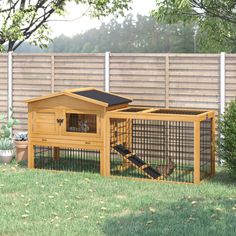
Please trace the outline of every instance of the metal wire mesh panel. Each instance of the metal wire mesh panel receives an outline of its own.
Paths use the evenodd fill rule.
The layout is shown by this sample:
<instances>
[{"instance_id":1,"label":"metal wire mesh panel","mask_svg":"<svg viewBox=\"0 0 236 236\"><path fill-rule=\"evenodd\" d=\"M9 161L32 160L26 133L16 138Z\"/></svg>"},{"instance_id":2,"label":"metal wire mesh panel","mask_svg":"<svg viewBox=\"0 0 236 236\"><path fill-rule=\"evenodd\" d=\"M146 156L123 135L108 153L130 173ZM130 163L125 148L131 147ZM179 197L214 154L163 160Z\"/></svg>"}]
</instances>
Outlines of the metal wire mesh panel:
<instances>
[{"instance_id":1,"label":"metal wire mesh panel","mask_svg":"<svg viewBox=\"0 0 236 236\"><path fill-rule=\"evenodd\" d=\"M131 177L157 179L161 179L170 181L187 182L193 182L194 150L194 129L193 122L167 121L154 120L128 119L111 119L111 175L117 175Z\"/></svg>"},{"instance_id":2,"label":"metal wire mesh panel","mask_svg":"<svg viewBox=\"0 0 236 236\"><path fill-rule=\"evenodd\" d=\"M212 154L212 145L211 147L212 139L212 121L211 119L207 119L209 120L202 121L200 127L200 170L201 176L200 174L201 180L210 176L212 171L212 158L211 160Z\"/></svg>"},{"instance_id":3,"label":"metal wire mesh panel","mask_svg":"<svg viewBox=\"0 0 236 236\"><path fill-rule=\"evenodd\" d=\"M63 148L57 148L41 146L34 146L34 152L35 168L43 169L58 170L85 172L94 172L99 173L100 169L100 152L98 151L81 149Z\"/></svg>"}]
</instances>

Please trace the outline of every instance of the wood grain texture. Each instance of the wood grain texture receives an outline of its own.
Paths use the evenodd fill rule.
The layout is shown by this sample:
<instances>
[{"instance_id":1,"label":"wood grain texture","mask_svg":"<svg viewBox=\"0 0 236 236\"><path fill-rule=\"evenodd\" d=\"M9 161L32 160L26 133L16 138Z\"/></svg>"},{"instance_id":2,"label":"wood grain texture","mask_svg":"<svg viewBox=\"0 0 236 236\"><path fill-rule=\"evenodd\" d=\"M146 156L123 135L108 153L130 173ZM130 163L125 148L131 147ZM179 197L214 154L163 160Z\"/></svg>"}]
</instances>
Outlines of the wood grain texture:
<instances>
[{"instance_id":1,"label":"wood grain texture","mask_svg":"<svg viewBox=\"0 0 236 236\"><path fill-rule=\"evenodd\" d=\"M219 110L219 78L220 58L219 54L172 54L110 53L110 91L122 95L134 98L133 104L137 105L161 107L207 109ZM29 54L25 53L13 53L13 99L14 117L20 118L20 125L15 127L15 131L26 130L27 118L22 114L27 112L26 104L22 101L28 98L32 98L48 94L53 90L60 91L77 87L94 87L104 90L104 53L94 53L68 54L60 53L56 54L48 53ZM236 97L236 55L230 54L226 54L226 101L227 103ZM7 113L7 54L0 54L0 113ZM169 58L168 69L166 66L166 58Z\"/></svg>"}]
</instances>

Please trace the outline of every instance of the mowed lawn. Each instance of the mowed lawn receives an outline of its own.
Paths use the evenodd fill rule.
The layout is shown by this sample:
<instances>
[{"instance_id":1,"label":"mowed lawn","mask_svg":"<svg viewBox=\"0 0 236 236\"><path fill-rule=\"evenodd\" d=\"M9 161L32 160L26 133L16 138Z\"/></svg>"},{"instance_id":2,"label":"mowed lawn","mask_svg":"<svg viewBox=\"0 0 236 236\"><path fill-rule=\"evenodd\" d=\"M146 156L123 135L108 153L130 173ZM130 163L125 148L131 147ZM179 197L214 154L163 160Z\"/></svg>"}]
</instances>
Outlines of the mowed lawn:
<instances>
[{"instance_id":1,"label":"mowed lawn","mask_svg":"<svg viewBox=\"0 0 236 236\"><path fill-rule=\"evenodd\" d=\"M70 235L112 235L116 236L149 235L220 235L236 235L236 183L228 179L224 172L219 170L216 177L197 186L180 184L162 184L150 182L132 181L119 178L115 179L101 177L96 174L64 172L54 172L42 170L29 170L14 164L6 165L0 164L0 235Z\"/></svg>"}]
</instances>

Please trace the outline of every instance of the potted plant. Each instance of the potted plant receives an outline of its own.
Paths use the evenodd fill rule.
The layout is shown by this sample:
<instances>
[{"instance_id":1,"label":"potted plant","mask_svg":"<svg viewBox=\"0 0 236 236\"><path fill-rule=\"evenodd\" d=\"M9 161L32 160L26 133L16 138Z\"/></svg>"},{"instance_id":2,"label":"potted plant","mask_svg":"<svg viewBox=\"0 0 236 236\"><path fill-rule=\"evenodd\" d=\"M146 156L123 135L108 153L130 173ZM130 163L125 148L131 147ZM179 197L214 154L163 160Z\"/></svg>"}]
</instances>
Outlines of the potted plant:
<instances>
[{"instance_id":1,"label":"potted plant","mask_svg":"<svg viewBox=\"0 0 236 236\"><path fill-rule=\"evenodd\" d=\"M0 123L2 123L0 130L0 162L7 163L9 163L12 159L14 155L13 141L11 135L11 130L14 125L17 124L17 120L11 118L7 120L6 116L4 115L0 115Z\"/></svg>"},{"instance_id":2,"label":"potted plant","mask_svg":"<svg viewBox=\"0 0 236 236\"><path fill-rule=\"evenodd\" d=\"M18 162L23 161L28 159L28 133L26 132L21 132L16 134L14 140L16 151L16 161Z\"/></svg>"}]
</instances>

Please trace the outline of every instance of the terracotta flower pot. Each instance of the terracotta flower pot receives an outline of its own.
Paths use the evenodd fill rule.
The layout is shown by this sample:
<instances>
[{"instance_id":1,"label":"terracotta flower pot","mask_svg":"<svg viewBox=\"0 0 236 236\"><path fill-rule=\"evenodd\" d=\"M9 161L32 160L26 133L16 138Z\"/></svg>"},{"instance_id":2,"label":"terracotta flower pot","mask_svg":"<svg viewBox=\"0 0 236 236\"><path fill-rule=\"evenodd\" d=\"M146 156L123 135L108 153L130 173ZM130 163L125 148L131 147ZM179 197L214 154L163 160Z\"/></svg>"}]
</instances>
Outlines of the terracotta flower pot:
<instances>
[{"instance_id":1,"label":"terracotta flower pot","mask_svg":"<svg viewBox=\"0 0 236 236\"><path fill-rule=\"evenodd\" d=\"M19 162L24 160L28 160L28 141L15 141L16 153L16 161Z\"/></svg>"},{"instance_id":2,"label":"terracotta flower pot","mask_svg":"<svg viewBox=\"0 0 236 236\"><path fill-rule=\"evenodd\" d=\"M14 153L14 151L12 150L0 150L0 162L5 163L10 163L13 157Z\"/></svg>"}]
</instances>

